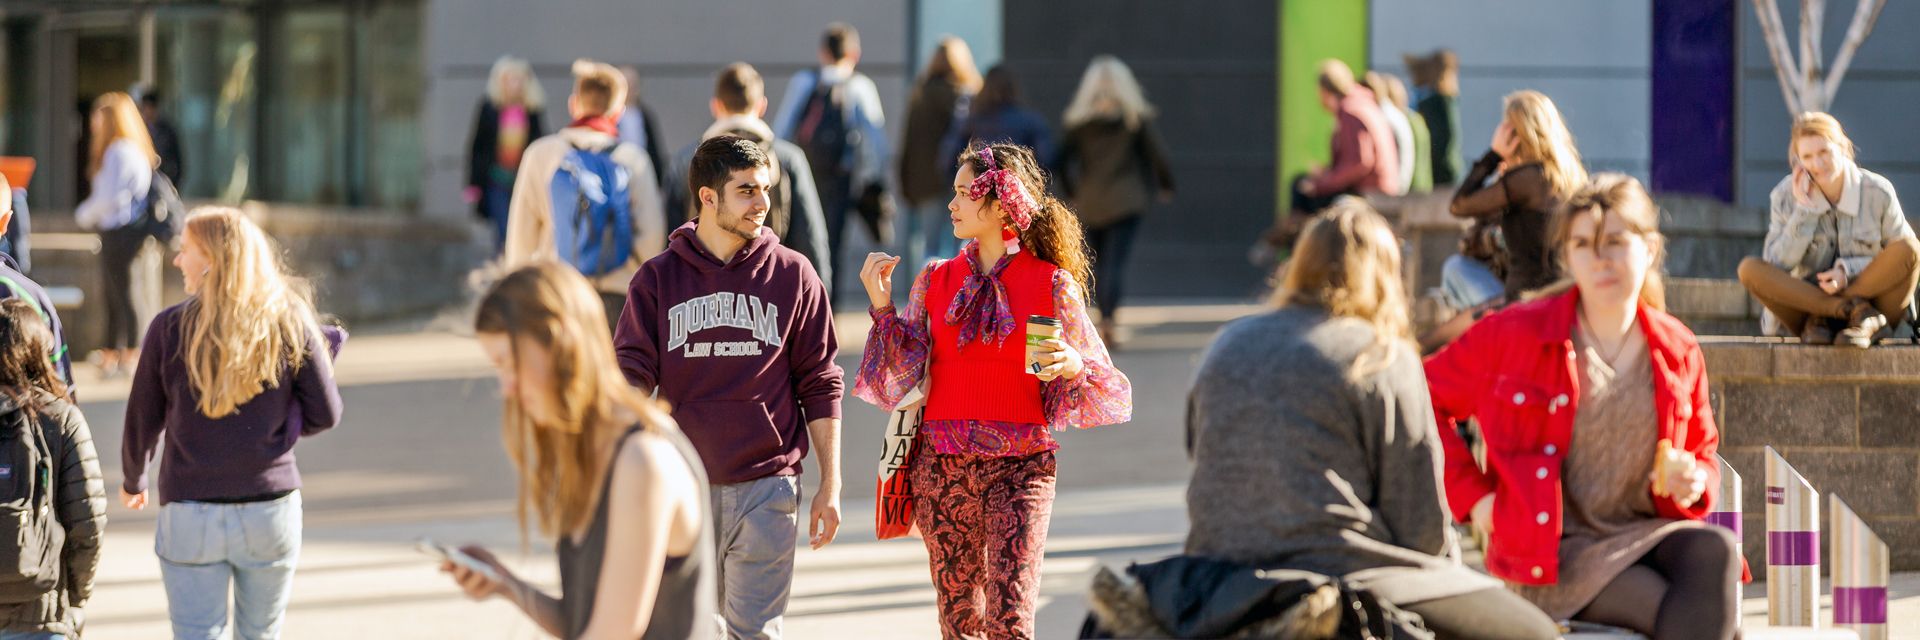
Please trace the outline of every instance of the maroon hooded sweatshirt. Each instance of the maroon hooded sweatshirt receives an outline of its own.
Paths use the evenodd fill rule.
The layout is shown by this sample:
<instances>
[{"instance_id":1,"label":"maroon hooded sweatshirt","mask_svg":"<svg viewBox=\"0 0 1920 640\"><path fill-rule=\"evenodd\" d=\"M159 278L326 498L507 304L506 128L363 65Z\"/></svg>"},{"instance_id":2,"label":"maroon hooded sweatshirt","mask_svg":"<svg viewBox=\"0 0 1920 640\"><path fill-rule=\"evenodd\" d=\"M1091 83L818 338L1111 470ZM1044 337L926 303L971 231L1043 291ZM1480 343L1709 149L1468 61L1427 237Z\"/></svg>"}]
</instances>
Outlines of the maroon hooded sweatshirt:
<instances>
[{"instance_id":1,"label":"maroon hooded sweatshirt","mask_svg":"<svg viewBox=\"0 0 1920 640\"><path fill-rule=\"evenodd\" d=\"M766 230L724 263L700 244L691 221L670 234L668 250L643 264L633 279L614 337L618 363L627 379L641 390L655 390L670 407L672 416L697 450L713 484L734 484L776 475L798 475L809 446L807 422L840 416L844 371L833 362L838 350L831 309L818 275L803 256L779 243L776 235Z\"/></svg>"},{"instance_id":2,"label":"maroon hooded sweatshirt","mask_svg":"<svg viewBox=\"0 0 1920 640\"><path fill-rule=\"evenodd\" d=\"M1364 87L1357 87L1337 105L1335 130L1331 139L1331 163L1314 183L1313 196L1326 196L1350 191L1360 193L1393 193L1398 187L1398 157L1392 132L1374 94Z\"/></svg>"}]
</instances>

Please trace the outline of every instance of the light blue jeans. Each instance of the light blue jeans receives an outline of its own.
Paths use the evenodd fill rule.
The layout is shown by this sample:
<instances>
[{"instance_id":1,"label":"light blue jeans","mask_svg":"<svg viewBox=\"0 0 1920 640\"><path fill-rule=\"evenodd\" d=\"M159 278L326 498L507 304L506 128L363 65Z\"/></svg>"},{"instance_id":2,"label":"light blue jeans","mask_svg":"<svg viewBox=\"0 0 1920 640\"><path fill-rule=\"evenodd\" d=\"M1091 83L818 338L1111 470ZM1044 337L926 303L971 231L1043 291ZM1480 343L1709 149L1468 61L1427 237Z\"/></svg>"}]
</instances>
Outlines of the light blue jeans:
<instances>
[{"instance_id":1,"label":"light blue jeans","mask_svg":"<svg viewBox=\"0 0 1920 640\"><path fill-rule=\"evenodd\" d=\"M790 597L798 530L798 510L801 494L797 476L772 476L742 483L714 486L710 494L717 536L718 580L724 590L719 614L724 636L735 639L772 640L782 636L783 617Z\"/></svg>"},{"instance_id":2,"label":"light blue jeans","mask_svg":"<svg viewBox=\"0 0 1920 640\"><path fill-rule=\"evenodd\" d=\"M230 586L235 640L262 640L279 638L302 542L302 501L298 491L278 500L236 504L173 502L161 507L154 548L159 556L175 640L217 640L225 635L229 619Z\"/></svg>"},{"instance_id":3,"label":"light blue jeans","mask_svg":"<svg viewBox=\"0 0 1920 640\"><path fill-rule=\"evenodd\" d=\"M1504 291L1504 283L1483 263L1460 254L1455 254L1448 257L1443 264L1440 278L1443 297L1446 304L1456 312L1471 309L1499 297Z\"/></svg>"}]
</instances>

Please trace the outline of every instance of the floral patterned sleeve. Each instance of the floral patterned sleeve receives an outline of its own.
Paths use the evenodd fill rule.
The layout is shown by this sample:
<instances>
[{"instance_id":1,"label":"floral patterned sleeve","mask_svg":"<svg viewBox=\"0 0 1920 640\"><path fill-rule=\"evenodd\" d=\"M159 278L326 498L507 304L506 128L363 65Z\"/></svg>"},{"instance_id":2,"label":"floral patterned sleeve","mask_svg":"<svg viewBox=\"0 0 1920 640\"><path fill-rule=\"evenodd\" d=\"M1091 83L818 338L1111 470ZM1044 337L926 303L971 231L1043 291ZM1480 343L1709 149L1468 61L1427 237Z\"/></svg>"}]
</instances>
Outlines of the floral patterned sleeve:
<instances>
[{"instance_id":1,"label":"floral patterned sleeve","mask_svg":"<svg viewBox=\"0 0 1920 640\"><path fill-rule=\"evenodd\" d=\"M912 389L921 383L931 349L928 319L925 304L930 277L939 260L927 265L916 278L904 308L869 309L873 324L869 332L853 389L853 396L890 411Z\"/></svg>"},{"instance_id":2,"label":"floral patterned sleeve","mask_svg":"<svg viewBox=\"0 0 1920 640\"><path fill-rule=\"evenodd\" d=\"M1124 423L1131 419L1131 384L1125 374L1116 368L1087 311L1083 290L1065 270L1056 271L1053 286L1054 305L1061 321L1066 342L1080 353L1086 367L1082 375L1073 379L1060 378L1046 383L1043 389L1043 402L1049 424L1057 428L1069 427L1087 428Z\"/></svg>"}]
</instances>

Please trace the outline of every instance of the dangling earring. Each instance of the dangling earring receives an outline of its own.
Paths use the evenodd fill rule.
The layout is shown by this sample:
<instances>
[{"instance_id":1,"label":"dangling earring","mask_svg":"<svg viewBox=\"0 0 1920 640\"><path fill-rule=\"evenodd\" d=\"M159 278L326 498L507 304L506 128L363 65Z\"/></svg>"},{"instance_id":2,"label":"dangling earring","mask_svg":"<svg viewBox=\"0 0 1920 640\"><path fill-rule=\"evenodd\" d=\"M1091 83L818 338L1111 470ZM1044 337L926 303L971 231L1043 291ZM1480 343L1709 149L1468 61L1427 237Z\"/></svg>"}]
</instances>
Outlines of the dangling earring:
<instances>
[{"instance_id":1,"label":"dangling earring","mask_svg":"<svg viewBox=\"0 0 1920 640\"><path fill-rule=\"evenodd\" d=\"M1020 249L1019 237L1015 229L1010 226L1003 226L1001 237L1006 246L1006 253L1010 255L1018 253Z\"/></svg>"}]
</instances>

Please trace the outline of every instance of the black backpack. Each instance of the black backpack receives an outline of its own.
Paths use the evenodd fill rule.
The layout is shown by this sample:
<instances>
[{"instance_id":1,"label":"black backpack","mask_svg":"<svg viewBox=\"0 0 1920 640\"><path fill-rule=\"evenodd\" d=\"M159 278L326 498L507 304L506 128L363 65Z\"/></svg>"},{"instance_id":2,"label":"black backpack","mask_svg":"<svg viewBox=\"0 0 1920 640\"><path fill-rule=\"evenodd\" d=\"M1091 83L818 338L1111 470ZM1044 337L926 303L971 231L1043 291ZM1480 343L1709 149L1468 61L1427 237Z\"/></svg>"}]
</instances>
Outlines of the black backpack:
<instances>
[{"instance_id":1,"label":"black backpack","mask_svg":"<svg viewBox=\"0 0 1920 640\"><path fill-rule=\"evenodd\" d=\"M60 558L66 533L54 513L54 483L57 476L56 460L45 434L29 410L17 409L0 417L0 521L15 533L0 537L0 605L31 602L55 590L61 582Z\"/></svg>"},{"instance_id":2,"label":"black backpack","mask_svg":"<svg viewBox=\"0 0 1920 640\"><path fill-rule=\"evenodd\" d=\"M136 229L164 244L170 244L180 233L183 228L186 208L171 180L161 173L155 170L144 203L135 219L128 224L129 228Z\"/></svg>"},{"instance_id":3,"label":"black backpack","mask_svg":"<svg viewBox=\"0 0 1920 640\"><path fill-rule=\"evenodd\" d=\"M850 152L856 136L848 125L851 106L847 97L846 88L850 80L830 85L816 75L813 91L801 111L795 127L793 142L802 148L816 180L827 178L839 178L851 174Z\"/></svg>"}]
</instances>

